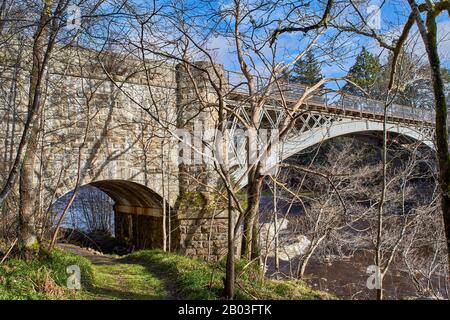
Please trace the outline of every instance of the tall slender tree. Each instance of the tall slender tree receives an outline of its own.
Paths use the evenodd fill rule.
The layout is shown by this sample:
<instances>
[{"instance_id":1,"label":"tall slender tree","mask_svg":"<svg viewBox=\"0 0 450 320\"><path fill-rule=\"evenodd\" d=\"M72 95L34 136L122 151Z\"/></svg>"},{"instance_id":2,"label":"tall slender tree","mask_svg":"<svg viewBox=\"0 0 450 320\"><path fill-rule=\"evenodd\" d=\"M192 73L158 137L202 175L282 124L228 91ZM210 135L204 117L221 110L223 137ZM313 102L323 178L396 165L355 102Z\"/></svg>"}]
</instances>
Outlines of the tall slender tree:
<instances>
[{"instance_id":1,"label":"tall slender tree","mask_svg":"<svg viewBox=\"0 0 450 320\"><path fill-rule=\"evenodd\" d=\"M445 86L442 71L442 66L438 50L437 24L436 20L439 15L444 12L450 13L450 2L445 0L434 3L429 3L419 6L415 0L408 0L411 8L411 17L414 19L425 46L431 72L431 77L435 103L435 123L436 133L435 133L437 157L439 168L439 179L441 190L441 206L447 243L449 266L450 264L450 154L448 146L449 142L448 127L448 108L446 99ZM425 19L421 16L423 12Z\"/></svg>"},{"instance_id":2,"label":"tall slender tree","mask_svg":"<svg viewBox=\"0 0 450 320\"><path fill-rule=\"evenodd\" d=\"M34 176L37 155L38 139L40 128L40 117L43 111L44 106L44 102L42 97L44 89L44 83L48 70L48 65L51 54L59 28L59 23L57 18L61 16L63 9L66 4L64 0L57 0L54 12L52 10L55 3L53 0L44 0L43 7L40 16L39 22L34 35L32 52L33 56L33 62L30 77L30 81L28 111L28 118L23 133L21 142L19 148L23 147L23 154L17 151L15 171L20 168L20 175L19 194L20 198L18 216L18 245L22 252L27 255L38 248L38 244L35 225L35 210L36 188Z\"/></svg>"}]
</instances>

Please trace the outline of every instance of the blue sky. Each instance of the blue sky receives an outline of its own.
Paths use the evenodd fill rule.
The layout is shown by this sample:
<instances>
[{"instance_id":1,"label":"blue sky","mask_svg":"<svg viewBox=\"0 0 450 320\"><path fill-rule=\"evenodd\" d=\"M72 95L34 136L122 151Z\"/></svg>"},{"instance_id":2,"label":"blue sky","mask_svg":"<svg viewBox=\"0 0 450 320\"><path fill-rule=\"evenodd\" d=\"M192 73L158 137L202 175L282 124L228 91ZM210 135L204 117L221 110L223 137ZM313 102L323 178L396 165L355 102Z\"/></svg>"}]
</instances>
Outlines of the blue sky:
<instances>
[{"instance_id":1,"label":"blue sky","mask_svg":"<svg viewBox=\"0 0 450 320\"><path fill-rule=\"evenodd\" d=\"M205 37L208 41L207 47L213 51L217 62L223 64L227 70L239 70L233 40L225 38L223 34L211 34L210 30L215 28L216 20L207 18L209 14L216 12L218 8L225 9L233 6L233 0L180 0L173 3L166 0L156 1L156 6L168 6L166 11L171 12L170 4L181 8L190 8L183 13L183 19L189 19L194 24L196 29L194 37ZM315 47L315 53L322 62L322 71L325 76L344 76L354 62L363 45L373 53L380 56L382 62L386 58L387 52L382 50L374 40L365 37L347 33L339 37L340 43L334 44L335 48L331 53L327 43L333 36L334 31L331 27L320 39ZM352 0L362 3L359 7L362 13L367 13L370 7L380 8L380 34L395 35L399 33L410 11L407 0ZM289 61L305 48L311 38L298 33L280 35L277 44L278 52L277 61ZM450 20L447 14L441 14L438 19L440 44L439 49L443 66L450 67ZM308 24L313 22L307 20L312 14L316 14L316 19L322 15L324 0L310 2L309 8L302 8L297 15ZM411 32L410 44L415 44L414 52L426 60L424 48L415 26ZM271 12L270 18L285 23L283 19L286 15L286 8L281 5ZM144 0L133 1L139 6L138 13L150 12L153 6L153 2ZM162 26L163 41L170 41L170 23L177 23L176 17L171 17L167 26ZM253 18L259 21L263 21L268 18L266 13L256 13ZM115 28L119 30L125 28L125 32L130 30L129 26L120 27L121 18L117 18ZM345 18L354 20L356 16L354 12L346 12ZM277 26L276 22L272 22L265 31L270 32ZM256 69L264 69L262 63L256 59ZM270 49L266 46L262 51L270 57ZM307 0L296 0L291 3L300 3ZM247 0L247 2L257 3L257 0ZM288 4L290 1L282 1L278 3ZM245 34L245 23L242 32ZM249 56L256 58L250 52ZM250 26L249 18L246 22Z\"/></svg>"},{"instance_id":2,"label":"blue sky","mask_svg":"<svg viewBox=\"0 0 450 320\"><path fill-rule=\"evenodd\" d=\"M347 45L348 49L342 51L339 61L334 61L330 63L322 65L323 73L328 76L343 76L354 62L356 56L359 52L362 45L366 46L372 53L379 55L382 62L386 58L387 52L382 50L374 40L362 36L348 35L342 40L343 48ZM369 6L374 6L381 7L380 14L380 28L379 32L382 34L398 34L406 19L406 15L411 11L406 0L396 0L392 1L372 0L361 6L362 11ZM226 69L237 70L238 68L234 51L234 45L221 37L211 38L209 47L216 49L217 60L224 65ZM447 14L444 13L439 16L438 21L439 50L443 66L450 67L450 20ZM302 36L297 34L287 34L280 37L278 46L292 55L294 55L305 46L301 41ZM414 47L413 51L418 55L426 59L423 44L418 34L416 26L410 33L409 47ZM330 56L323 56L323 61L330 61ZM221 1L222 4L229 5L230 1Z\"/></svg>"}]
</instances>

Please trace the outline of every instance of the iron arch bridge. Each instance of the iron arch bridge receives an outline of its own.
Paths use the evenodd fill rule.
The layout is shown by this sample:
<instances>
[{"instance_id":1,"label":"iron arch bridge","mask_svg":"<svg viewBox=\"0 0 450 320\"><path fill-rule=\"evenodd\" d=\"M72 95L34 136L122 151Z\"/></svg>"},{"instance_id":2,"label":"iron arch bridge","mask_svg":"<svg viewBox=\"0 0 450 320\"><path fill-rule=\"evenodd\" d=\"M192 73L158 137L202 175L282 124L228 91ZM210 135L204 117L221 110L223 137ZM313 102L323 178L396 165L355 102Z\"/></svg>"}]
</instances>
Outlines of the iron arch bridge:
<instances>
[{"instance_id":1,"label":"iron arch bridge","mask_svg":"<svg viewBox=\"0 0 450 320\"><path fill-rule=\"evenodd\" d=\"M273 173L277 164L303 150L332 138L347 135L378 132L383 132L384 120L385 115L384 110L385 106L384 102L355 96L345 95L333 102L323 96L314 96L308 100L302 108L294 126L286 137L280 141L266 134L256 142L260 153L264 152L264 147L270 140L273 144L272 151L267 157L265 164L265 172ZM386 130L389 135L398 135L406 138L411 141L418 141L435 151L434 136L434 111L424 108L417 108L396 104L392 104L387 107L386 116ZM236 116L232 118L232 123L228 134L232 142L228 147L229 166L236 168L232 176L242 187L246 185L246 173L248 169L247 149L249 139L240 133L240 119L244 119L250 122L245 90L238 89L227 102L230 106L234 106L234 112ZM286 106L295 105L307 88L298 85L286 83L281 90L285 107L279 106L281 94L277 93L271 103L265 106L260 117L260 127L272 132L279 130L282 122L287 117Z\"/></svg>"}]
</instances>

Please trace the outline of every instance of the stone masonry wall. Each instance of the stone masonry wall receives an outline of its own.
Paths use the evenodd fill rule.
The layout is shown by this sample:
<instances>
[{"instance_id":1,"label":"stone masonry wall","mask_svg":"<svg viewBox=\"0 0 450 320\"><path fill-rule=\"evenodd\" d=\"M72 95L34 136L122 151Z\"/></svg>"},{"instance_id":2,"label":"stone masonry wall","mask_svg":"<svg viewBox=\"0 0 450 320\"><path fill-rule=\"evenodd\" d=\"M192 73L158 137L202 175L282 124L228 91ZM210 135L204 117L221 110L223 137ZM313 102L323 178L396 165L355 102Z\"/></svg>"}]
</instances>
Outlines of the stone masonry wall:
<instances>
[{"instance_id":1,"label":"stone masonry wall","mask_svg":"<svg viewBox=\"0 0 450 320\"><path fill-rule=\"evenodd\" d=\"M78 171L80 171L82 185L100 181L132 181L153 190L161 197L164 184L165 195L172 209L173 246L186 254L217 259L222 255L226 239L225 219L210 220L222 210L207 200L204 206L193 206L179 205L192 195L208 199L212 197L202 184L214 184L218 180L207 166L185 166L178 163L178 141L164 131L149 114L157 114L172 130L179 126L193 130L194 123L187 120L198 111L199 103L189 78L183 70L167 64L148 62L149 78L143 73L141 63L124 55L110 54L101 55L78 48L57 50L50 64L49 76L46 82L45 111L40 120L42 129L39 141L43 147L39 157L40 172L36 172L35 181L41 183L43 207L47 206L64 194L74 189ZM17 48L11 48L11 52L2 52L0 68L0 119L0 159L0 176L5 177L14 158L26 115L30 57L27 49L23 51L19 64L15 63ZM143 236L135 240L137 246L144 247L151 242L151 247L160 246L162 218L140 216L133 218L135 233ZM204 100L210 102L214 99L204 73L193 70ZM207 109L198 116L205 128L213 126L216 116L213 109ZM163 165L166 173L163 182L162 169ZM136 203L120 203L133 207ZM99 61L110 75L106 75ZM81 165L77 165L80 155ZM122 193L121 202L125 201Z\"/></svg>"},{"instance_id":2,"label":"stone masonry wall","mask_svg":"<svg viewBox=\"0 0 450 320\"><path fill-rule=\"evenodd\" d=\"M209 261L217 261L226 255L227 249L227 220L223 218L219 218L214 220L210 219L195 219L191 220L187 219L180 220L180 225L181 235L180 240L181 246L181 250L185 255L193 257L200 257Z\"/></svg>"}]
</instances>

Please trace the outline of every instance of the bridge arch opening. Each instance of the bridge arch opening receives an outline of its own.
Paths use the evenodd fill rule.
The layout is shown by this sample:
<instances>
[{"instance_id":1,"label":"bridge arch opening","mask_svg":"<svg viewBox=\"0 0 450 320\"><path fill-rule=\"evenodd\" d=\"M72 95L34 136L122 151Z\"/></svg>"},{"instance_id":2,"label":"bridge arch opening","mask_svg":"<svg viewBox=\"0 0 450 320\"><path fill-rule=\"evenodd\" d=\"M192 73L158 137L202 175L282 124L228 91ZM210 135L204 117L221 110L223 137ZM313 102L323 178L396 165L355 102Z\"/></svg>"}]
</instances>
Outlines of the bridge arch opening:
<instances>
[{"instance_id":1,"label":"bridge arch opening","mask_svg":"<svg viewBox=\"0 0 450 320\"><path fill-rule=\"evenodd\" d=\"M307 148L285 161L286 166L280 168L275 181L271 178L266 179L261 206L260 220L262 233L262 249L268 248L268 272L275 272L275 258L272 247L274 230L278 230L279 257L279 271L292 275L291 270L297 273L312 243L322 236L324 242L317 246L317 253L312 255L304 276L314 278L327 274L328 282L339 284L333 289L340 293L340 286L344 287L357 275L365 276L367 261L373 261L372 241L375 237L377 218L377 208L381 187L380 171L382 142L382 136L365 132L364 134L337 137L328 140L324 143ZM445 261L445 250L427 244L442 240L442 226L437 208L434 204L436 195L435 162L433 150L417 143L407 145L409 141L405 137L396 135L390 142L388 149L387 191L385 201L383 238L398 237L403 231L405 236L398 248L400 252L409 250L409 245L413 243L421 248L404 256L400 255L395 258L387 279L413 260L429 263L438 255ZM414 292L410 278L396 278L396 285L392 286L386 283L386 292L393 295L399 286L406 292ZM335 186L339 191L339 197L326 178L315 175L314 172L320 172L332 177ZM278 213L277 227L274 226L274 213ZM429 238L429 230L435 230L435 237ZM333 228L333 235L327 236L328 228ZM389 251L392 245L386 243L385 252ZM294 166L309 169L309 171L298 170ZM411 223L406 229L402 229L406 222ZM439 274L433 281L441 281Z\"/></svg>"},{"instance_id":2,"label":"bridge arch opening","mask_svg":"<svg viewBox=\"0 0 450 320\"><path fill-rule=\"evenodd\" d=\"M279 156L274 158L267 164L269 171L278 164L273 161L283 161L306 149L338 137L371 135L380 135L383 131L383 122L363 120L346 121L338 122L330 126L324 126L311 130L307 132L290 137L281 143ZM387 127L388 140L400 138L404 141L417 142L425 147L435 151L433 136L429 131L418 128L409 127L398 124L388 124Z\"/></svg>"},{"instance_id":3,"label":"bridge arch opening","mask_svg":"<svg viewBox=\"0 0 450 320\"><path fill-rule=\"evenodd\" d=\"M126 253L137 249L162 248L163 244L163 200L161 196L144 185L126 180L102 180L92 182L84 185L79 188L72 204L67 212L62 225L62 238L68 241L91 247L98 250L111 253ZM74 191L72 190L58 199L53 206L53 210L58 217L62 214Z\"/></svg>"}]
</instances>

